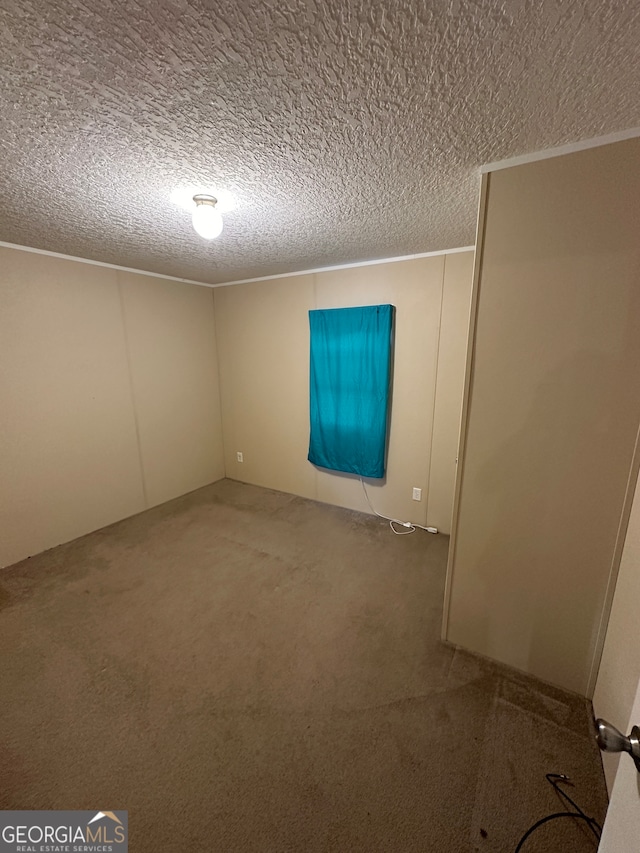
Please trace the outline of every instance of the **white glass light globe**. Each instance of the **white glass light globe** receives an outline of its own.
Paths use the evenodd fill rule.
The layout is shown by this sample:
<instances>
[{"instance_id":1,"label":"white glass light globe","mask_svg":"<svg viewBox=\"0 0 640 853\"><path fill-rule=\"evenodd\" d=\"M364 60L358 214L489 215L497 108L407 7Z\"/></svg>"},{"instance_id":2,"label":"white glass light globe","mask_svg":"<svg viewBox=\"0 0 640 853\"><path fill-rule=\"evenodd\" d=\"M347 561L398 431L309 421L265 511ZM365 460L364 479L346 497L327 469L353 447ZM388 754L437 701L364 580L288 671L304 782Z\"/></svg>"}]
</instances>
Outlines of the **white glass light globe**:
<instances>
[{"instance_id":1,"label":"white glass light globe","mask_svg":"<svg viewBox=\"0 0 640 853\"><path fill-rule=\"evenodd\" d=\"M196 232L204 239L211 240L219 236L223 228L223 222L221 214L209 203L199 203L193 212L192 217L193 226Z\"/></svg>"}]
</instances>

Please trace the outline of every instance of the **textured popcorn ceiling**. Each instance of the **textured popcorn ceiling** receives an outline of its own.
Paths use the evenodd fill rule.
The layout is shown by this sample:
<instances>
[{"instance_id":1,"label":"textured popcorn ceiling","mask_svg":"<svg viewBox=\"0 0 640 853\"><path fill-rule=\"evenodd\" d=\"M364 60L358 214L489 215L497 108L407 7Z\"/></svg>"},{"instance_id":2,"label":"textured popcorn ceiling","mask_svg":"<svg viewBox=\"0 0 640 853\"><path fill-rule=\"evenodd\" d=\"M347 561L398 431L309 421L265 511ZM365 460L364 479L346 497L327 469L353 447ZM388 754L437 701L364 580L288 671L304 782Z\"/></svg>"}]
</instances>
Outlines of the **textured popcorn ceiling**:
<instances>
[{"instance_id":1,"label":"textured popcorn ceiling","mask_svg":"<svg viewBox=\"0 0 640 853\"><path fill-rule=\"evenodd\" d=\"M636 2L517 0L431 0L219 0L1 0L0 19L0 240L211 283L315 267L473 244L480 164L640 125L640 4ZM172 190L190 184L214 185L232 192L236 202L220 239L208 244L192 231L189 215L168 201Z\"/></svg>"}]
</instances>

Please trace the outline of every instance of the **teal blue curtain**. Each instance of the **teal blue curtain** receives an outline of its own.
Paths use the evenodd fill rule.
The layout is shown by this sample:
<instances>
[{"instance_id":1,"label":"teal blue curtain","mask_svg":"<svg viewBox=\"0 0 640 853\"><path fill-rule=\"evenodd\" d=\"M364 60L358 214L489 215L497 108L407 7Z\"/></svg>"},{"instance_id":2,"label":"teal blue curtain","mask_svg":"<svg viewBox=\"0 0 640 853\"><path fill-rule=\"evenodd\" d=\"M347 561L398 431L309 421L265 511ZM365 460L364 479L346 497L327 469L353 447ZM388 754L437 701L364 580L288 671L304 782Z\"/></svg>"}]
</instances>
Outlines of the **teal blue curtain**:
<instances>
[{"instance_id":1,"label":"teal blue curtain","mask_svg":"<svg viewBox=\"0 0 640 853\"><path fill-rule=\"evenodd\" d=\"M363 307L309 311L310 335L310 438L308 459L316 465L333 470L351 473L370 478L384 478L385 468L394 309L391 304Z\"/></svg>"}]
</instances>

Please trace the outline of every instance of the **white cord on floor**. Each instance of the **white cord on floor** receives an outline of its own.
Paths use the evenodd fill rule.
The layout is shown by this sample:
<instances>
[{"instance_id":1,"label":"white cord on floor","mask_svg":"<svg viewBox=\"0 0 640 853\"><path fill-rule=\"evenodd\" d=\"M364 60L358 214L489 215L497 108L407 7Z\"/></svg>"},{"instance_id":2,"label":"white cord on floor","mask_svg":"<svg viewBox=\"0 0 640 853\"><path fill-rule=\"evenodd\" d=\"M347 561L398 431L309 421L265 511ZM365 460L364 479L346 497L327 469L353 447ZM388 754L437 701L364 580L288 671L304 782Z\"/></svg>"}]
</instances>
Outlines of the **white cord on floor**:
<instances>
[{"instance_id":1,"label":"white cord on floor","mask_svg":"<svg viewBox=\"0 0 640 853\"><path fill-rule=\"evenodd\" d=\"M385 516L377 512L372 505L367 492L364 480L360 476L360 481L368 504L373 514L385 520L389 521L389 525L393 533L397 535L407 535L414 532L418 528L433 534L438 534L437 528L424 526L414 523L401 521L397 519ZM405 530L397 530L393 524L402 526Z\"/></svg>"}]
</instances>

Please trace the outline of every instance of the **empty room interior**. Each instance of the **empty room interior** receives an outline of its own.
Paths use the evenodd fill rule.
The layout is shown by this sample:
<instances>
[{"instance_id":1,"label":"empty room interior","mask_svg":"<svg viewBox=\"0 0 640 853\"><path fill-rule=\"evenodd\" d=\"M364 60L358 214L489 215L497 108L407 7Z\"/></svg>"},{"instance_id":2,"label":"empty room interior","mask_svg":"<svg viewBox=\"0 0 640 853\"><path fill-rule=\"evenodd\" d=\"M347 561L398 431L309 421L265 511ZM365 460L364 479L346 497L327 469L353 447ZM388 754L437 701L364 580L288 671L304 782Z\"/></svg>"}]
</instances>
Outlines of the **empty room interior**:
<instances>
[{"instance_id":1,"label":"empty room interior","mask_svg":"<svg viewBox=\"0 0 640 853\"><path fill-rule=\"evenodd\" d=\"M258 853L538 853L542 851L631 853L640 847L640 495L636 497L640 450L640 6L631 2L432 2L135 0L2 0L0 15L0 850Z\"/></svg>"}]
</instances>

